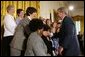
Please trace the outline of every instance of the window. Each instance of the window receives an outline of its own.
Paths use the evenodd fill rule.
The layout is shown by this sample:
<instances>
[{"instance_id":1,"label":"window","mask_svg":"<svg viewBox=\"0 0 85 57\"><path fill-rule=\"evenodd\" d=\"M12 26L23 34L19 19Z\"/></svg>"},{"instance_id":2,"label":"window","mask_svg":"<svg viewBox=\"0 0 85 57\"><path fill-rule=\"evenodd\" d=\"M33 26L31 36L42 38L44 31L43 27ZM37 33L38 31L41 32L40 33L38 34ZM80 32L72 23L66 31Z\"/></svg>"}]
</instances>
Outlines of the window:
<instances>
[{"instance_id":1,"label":"window","mask_svg":"<svg viewBox=\"0 0 85 57\"><path fill-rule=\"evenodd\" d=\"M75 21L76 29L77 36L81 29L80 26L80 24L81 26L80 21Z\"/></svg>"}]
</instances>

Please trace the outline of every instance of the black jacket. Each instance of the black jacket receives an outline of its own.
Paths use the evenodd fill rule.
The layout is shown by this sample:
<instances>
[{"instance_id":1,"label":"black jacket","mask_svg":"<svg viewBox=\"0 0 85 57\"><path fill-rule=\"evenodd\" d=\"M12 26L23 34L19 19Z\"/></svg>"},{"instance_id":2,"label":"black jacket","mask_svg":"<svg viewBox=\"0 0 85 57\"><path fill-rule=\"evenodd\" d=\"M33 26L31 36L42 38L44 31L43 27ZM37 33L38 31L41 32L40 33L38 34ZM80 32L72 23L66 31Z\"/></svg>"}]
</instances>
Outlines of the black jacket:
<instances>
[{"instance_id":1,"label":"black jacket","mask_svg":"<svg viewBox=\"0 0 85 57\"><path fill-rule=\"evenodd\" d=\"M47 37L46 37L42 35L42 38L45 43L47 47L47 52L52 55L52 45L51 41L47 40Z\"/></svg>"},{"instance_id":2,"label":"black jacket","mask_svg":"<svg viewBox=\"0 0 85 57\"><path fill-rule=\"evenodd\" d=\"M59 34L59 38L60 42L59 40L61 46L63 46L64 50L64 54L62 55L67 56L79 56L80 54L80 49L77 36L76 34L76 30L75 25L73 22L72 18L67 16L65 16L64 21L63 19L62 23Z\"/></svg>"}]
</instances>

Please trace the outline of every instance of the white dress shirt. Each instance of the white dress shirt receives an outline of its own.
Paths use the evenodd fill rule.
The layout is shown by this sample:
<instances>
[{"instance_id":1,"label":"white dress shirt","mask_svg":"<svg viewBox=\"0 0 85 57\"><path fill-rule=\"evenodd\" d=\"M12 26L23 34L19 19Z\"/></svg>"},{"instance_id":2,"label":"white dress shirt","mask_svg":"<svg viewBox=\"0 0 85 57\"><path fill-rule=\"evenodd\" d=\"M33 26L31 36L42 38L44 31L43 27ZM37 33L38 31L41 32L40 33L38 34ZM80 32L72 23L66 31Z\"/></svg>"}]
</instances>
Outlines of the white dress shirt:
<instances>
[{"instance_id":1,"label":"white dress shirt","mask_svg":"<svg viewBox=\"0 0 85 57\"><path fill-rule=\"evenodd\" d=\"M4 19L4 37L9 36L13 36L15 31L16 26L17 26L13 16L9 14L7 14Z\"/></svg>"}]
</instances>

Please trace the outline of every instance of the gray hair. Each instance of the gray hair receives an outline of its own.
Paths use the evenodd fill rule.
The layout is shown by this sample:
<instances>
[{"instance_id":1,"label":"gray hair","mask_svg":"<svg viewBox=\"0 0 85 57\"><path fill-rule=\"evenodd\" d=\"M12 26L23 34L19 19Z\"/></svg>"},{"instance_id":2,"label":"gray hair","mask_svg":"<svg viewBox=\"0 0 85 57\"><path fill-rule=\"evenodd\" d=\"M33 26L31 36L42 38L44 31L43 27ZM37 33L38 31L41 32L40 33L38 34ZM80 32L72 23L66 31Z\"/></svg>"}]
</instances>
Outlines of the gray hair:
<instances>
[{"instance_id":1,"label":"gray hair","mask_svg":"<svg viewBox=\"0 0 85 57\"><path fill-rule=\"evenodd\" d=\"M68 10L64 7L61 7L57 9L57 12L61 12L62 14L62 12L66 14L67 15L68 14Z\"/></svg>"}]
</instances>

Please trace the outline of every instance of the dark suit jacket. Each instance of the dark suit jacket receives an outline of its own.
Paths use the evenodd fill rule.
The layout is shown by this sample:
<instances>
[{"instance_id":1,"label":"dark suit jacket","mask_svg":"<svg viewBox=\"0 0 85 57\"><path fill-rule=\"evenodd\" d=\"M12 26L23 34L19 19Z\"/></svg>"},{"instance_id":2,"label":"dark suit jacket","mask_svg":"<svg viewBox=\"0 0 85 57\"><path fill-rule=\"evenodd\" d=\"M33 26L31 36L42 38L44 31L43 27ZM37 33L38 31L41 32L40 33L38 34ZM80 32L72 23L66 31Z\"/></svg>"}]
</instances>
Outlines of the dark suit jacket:
<instances>
[{"instance_id":1,"label":"dark suit jacket","mask_svg":"<svg viewBox=\"0 0 85 57\"><path fill-rule=\"evenodd\" d=\"M67 16L65 16L64 21L63 19L62 23L60 30L59 35L60 40L59 38L60 42L59 40L61 46L63 46L64 50L64 55L67 56L78 56L80 53L79 54L80 50L80 49L77 36L76 34L76 30L75 25L73 22L72 18Z\"/></svg>"}]
</instances>

